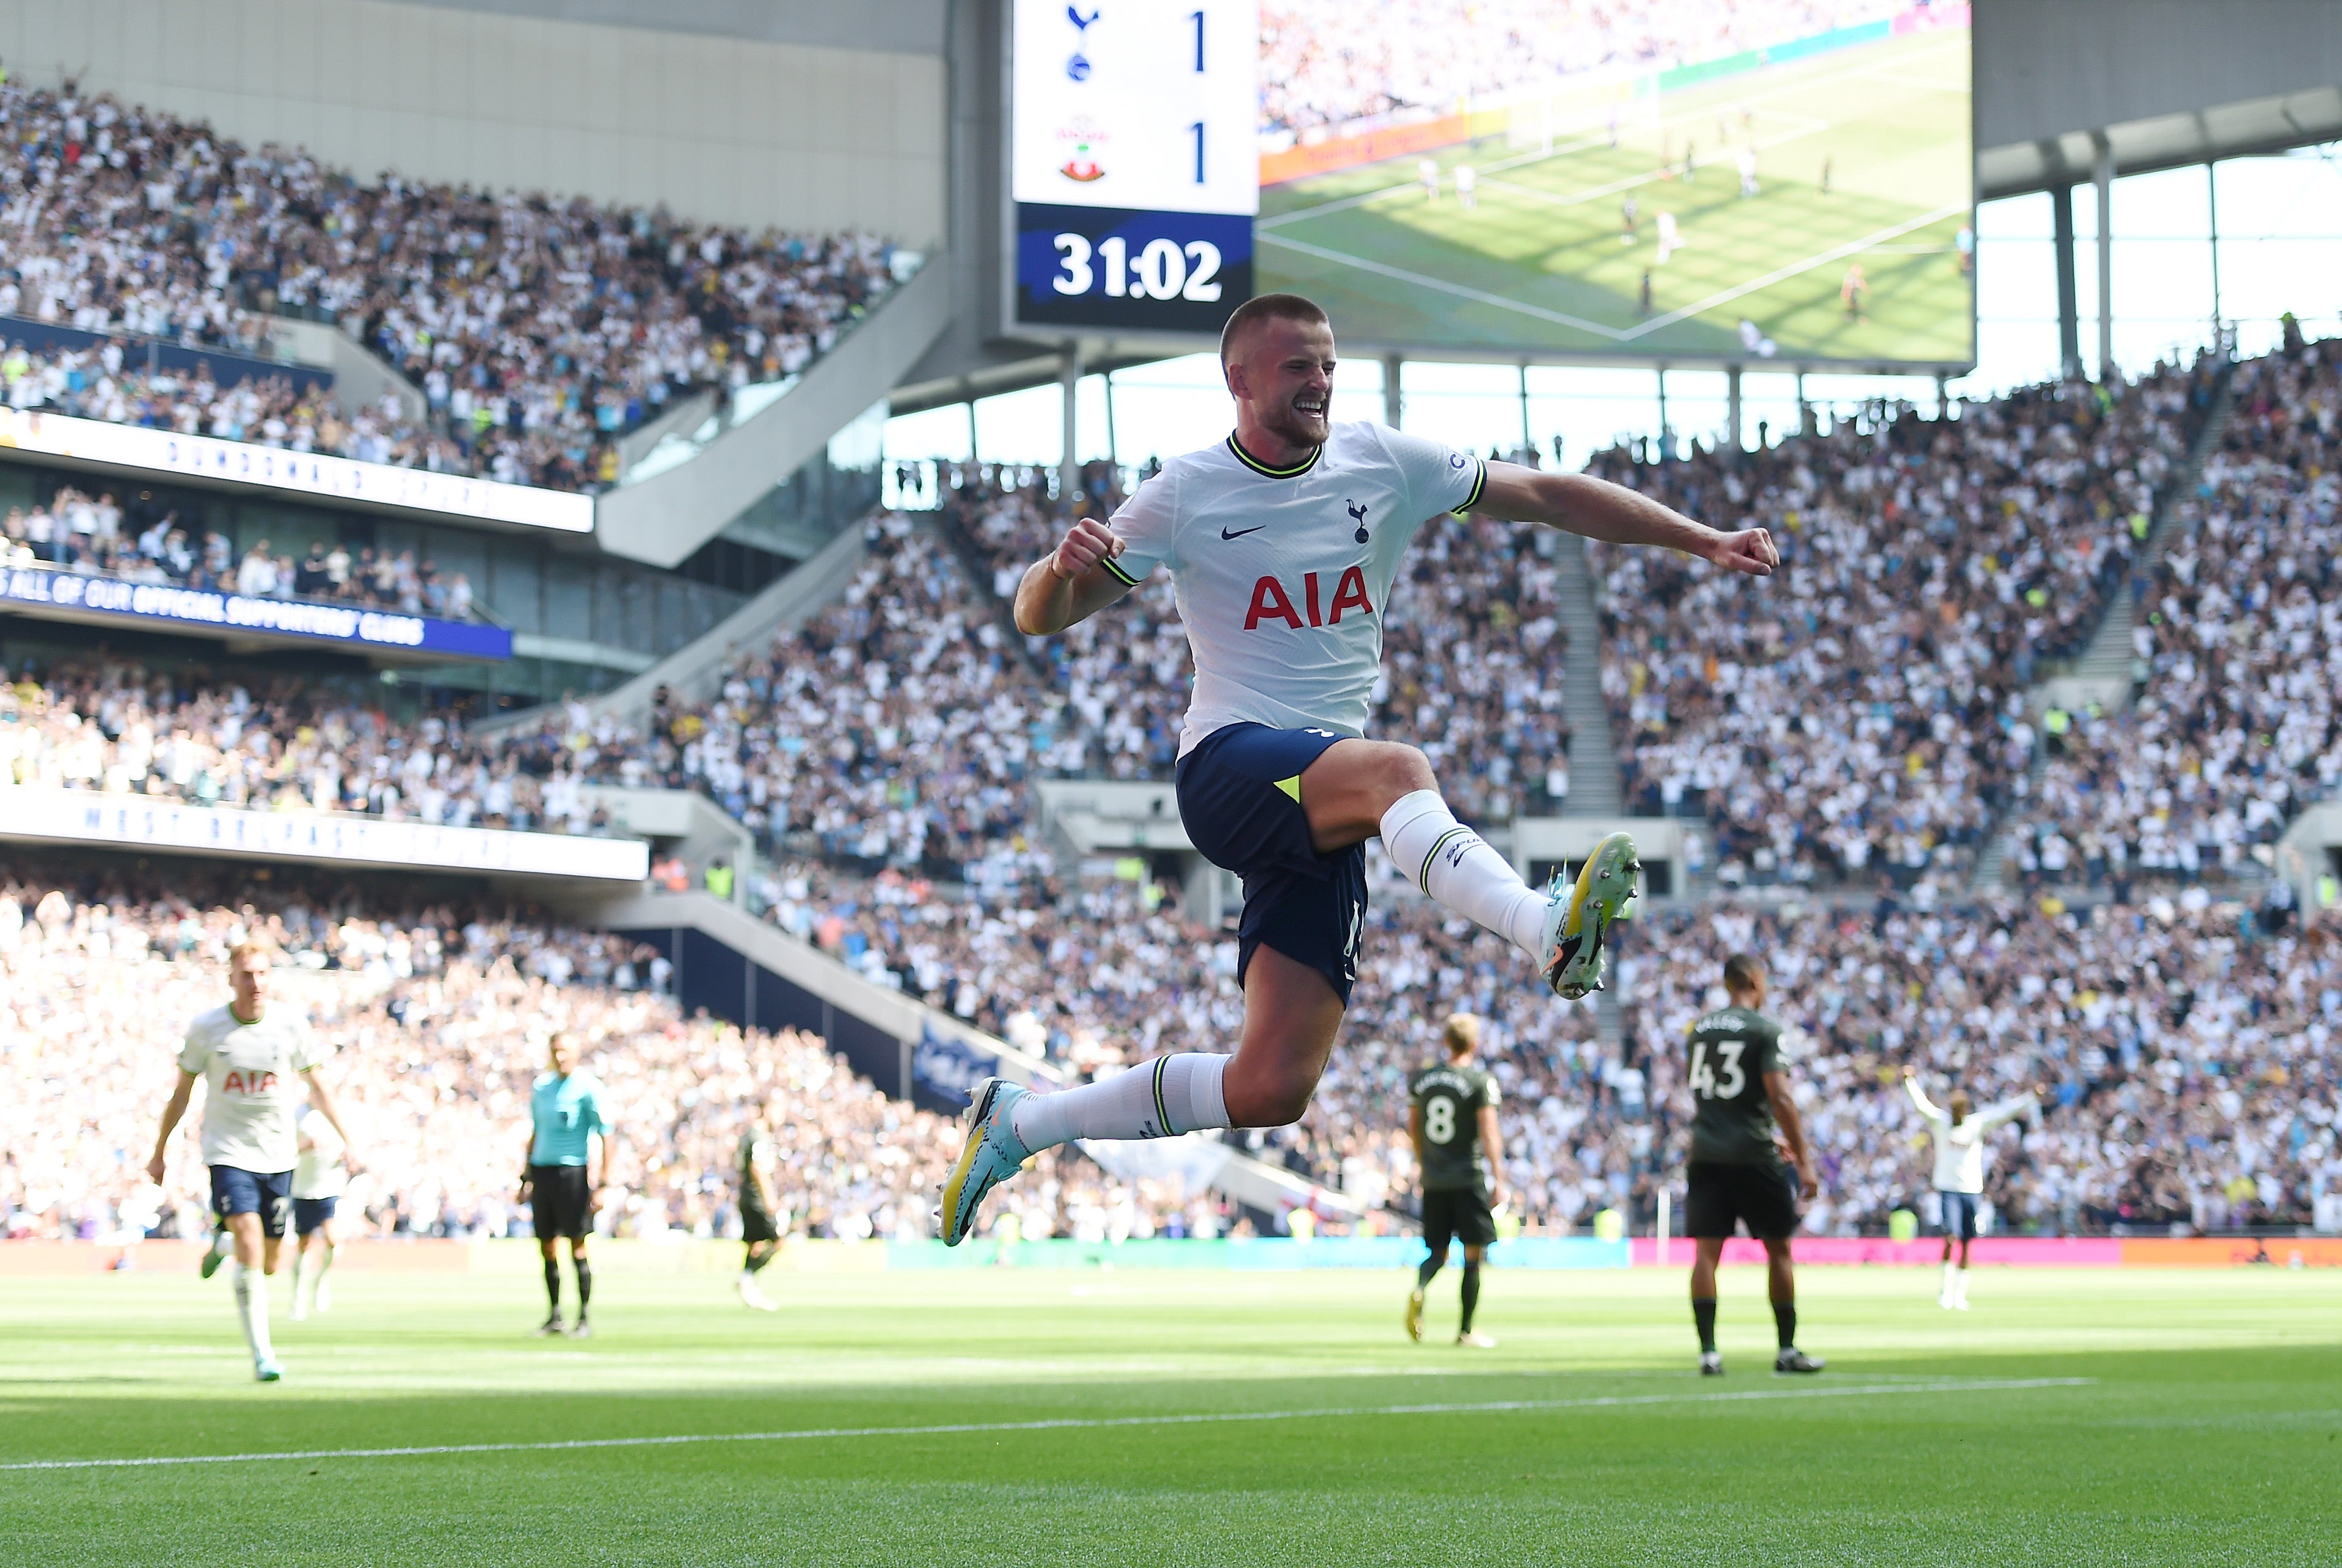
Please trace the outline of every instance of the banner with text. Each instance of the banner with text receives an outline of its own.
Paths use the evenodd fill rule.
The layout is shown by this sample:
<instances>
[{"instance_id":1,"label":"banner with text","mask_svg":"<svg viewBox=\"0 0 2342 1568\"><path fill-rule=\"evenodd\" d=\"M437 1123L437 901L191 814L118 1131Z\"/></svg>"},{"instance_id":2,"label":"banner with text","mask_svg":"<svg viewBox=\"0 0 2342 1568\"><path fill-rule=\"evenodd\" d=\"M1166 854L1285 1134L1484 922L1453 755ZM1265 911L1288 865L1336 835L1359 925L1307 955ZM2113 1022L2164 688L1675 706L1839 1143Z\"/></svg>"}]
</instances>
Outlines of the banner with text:
<instances>
[{"instance_id":1,"label":"banner with text","mask_svg":"<svg viewBox=\"0 0 2342 1568\"><path fill-rule=\"evenodd\" d=\"M115 847L241 854L314 862L425 867L464 872L555 876L616 882L641 882L648 874L648 845L640 840L596 838L384 820L351 814L247 810L41 786L0 785L0 839L78 842Z\"/></svg>"},{"instance_id":2,"label":"banner with text","mask_svg":"<svg viewBox=\"0 0 2342 1568\"><path fill-rule=\"evenodd\" d=\"M0 608L71 619L93 614L171 626L198 628L220 634L292 638L345 645L356 650L388 650L501 662L512 658L512 634L496 626L304 601L250 596L160 584L144 584L41 568L0 569Z\"/></svg>"},{"instance_id":3,"label":"banner with text","mask_svg":"<svg viewBox=\"0 0 2342 1568\"><path fill-rule=\"evenodd\" d=\"M0 407L0 447L144 472L262 487L325 500L358 503L578 534L593 531L594 497L540 488L157 429Z\"/></svg>"}]
</instances>

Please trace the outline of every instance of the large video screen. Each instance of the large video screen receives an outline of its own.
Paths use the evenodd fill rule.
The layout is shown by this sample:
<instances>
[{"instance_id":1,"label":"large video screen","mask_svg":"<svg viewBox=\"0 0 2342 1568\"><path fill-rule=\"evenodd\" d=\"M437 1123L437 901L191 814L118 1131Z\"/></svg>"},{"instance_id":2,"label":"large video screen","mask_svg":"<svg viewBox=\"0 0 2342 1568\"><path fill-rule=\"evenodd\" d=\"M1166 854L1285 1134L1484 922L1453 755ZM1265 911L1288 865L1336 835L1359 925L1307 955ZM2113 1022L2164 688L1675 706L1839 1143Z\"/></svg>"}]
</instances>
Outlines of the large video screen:
<instances>
[{"instance_id":1,"label":"large video screen","mask_svg":"<svg viewBox=\"0 0 2342 1568\"><path fill-rule=\"evenodd\" d=\"M1097 0L1072 6L1016 0L1016 316L1026 324L1210 332L1246 291L1296 290L1326 304L1346 345L1508 358L1965 368L1974 360L1973 167L1968 5L1902 0L1676 0L1641 5L1572 0L1256 0L1239 5ZM1216 162L1238 76L1249 68L1255 126L1251 179ZM1246 24L1259 39L1253 61L1214 51ZM1196 257L1219 261L1200 285Z\"/></svg>"},{"instance_id":2,"label":"large video screen","mask_svg":"<svg viewBox=\"0 0 2342 1568\"><path fill-rule=\"evenodd\" d=\"M1974 358L1973 174L1968 6L1831 0L1697 0L1642 5L1594 5L1573 0L1264 0L1257 287L1306 293L1326 305L1343 336L1385 345L1506 355L1968 365Z\"/></svg>"}]
</instances>

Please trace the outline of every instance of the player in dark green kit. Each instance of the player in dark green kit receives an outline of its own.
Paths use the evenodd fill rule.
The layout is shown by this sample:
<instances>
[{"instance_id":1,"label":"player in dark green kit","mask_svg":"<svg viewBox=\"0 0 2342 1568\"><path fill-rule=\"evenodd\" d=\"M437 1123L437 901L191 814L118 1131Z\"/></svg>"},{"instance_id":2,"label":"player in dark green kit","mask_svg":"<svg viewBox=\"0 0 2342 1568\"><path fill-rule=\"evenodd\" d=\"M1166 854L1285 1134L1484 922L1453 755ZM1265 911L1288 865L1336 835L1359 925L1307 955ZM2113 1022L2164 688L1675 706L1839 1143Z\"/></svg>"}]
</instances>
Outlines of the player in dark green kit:
<instances>
[{"instance_id":1,"label":"player in dark green kit","mask_svg":"<svg viewBox=\"0 0 2342 1568\"><path fill-rule=\"evenodd\" d=\"M1447 1062L1418 1072L1410 1082L1409 1131L1421 1175L1425 1239L1429 1250L1409 1297L1405 1325L1411 1338L1420 1341L1426 1288L1444 1265L1452 1238L1462 1241L1465 1252L1458 1345L1493 1349L1496 1340L1473 1331L1486 1248L1496 1240L1494 1212L1500 1203L1502 1144L1496 1112L1501 1094L1492 1074L1472 1063L1481 1031L1477 1016L1457 1013L1447 1019L1444 1034Z\"/></svg>"},{"instance_id":2,"label":"player in dark green kit","mask_svg":"<svg viewBox=\"0 0 2342 1568\"><path fill-rule=\"evenodd\" d=\"M1825 1363L1796 1348L1797 1316L1790 1240L1799 1222L1798 1200L1814 1198L1819 1189L1801 1124L1781 1063L1779 1024L1760 1013L1769 990L1763 966L1754 956L1731 957L1723 967L1728 1006L1698 1019L1690 1034L1688 1084L1695 1105L1686 1211L1686 1227L1696 1244L1690 1290L1704 1375L1724 1372L1716 1345L1716 1269L1726 1241L1742 1223L1767 1251L1769 1294L1777 1325L1777 1373L1817 1373Z\"/></svg>"},{"instance_id":3,"label":"player in dark green kit","mask_svg":"<svg viewBox=\"0 0 2342 1568\"><path fill-rule=\"evenodd\" d=\"M764 1110L743 1134L737 1150L738 1203L745 1250L742 1267L735 1289L745 1305L765 1312L778 1312L778 1306L763 1293L756 1278L780 1251L782 1234L772 1174L776 1164L775 1130L778 1120L770 1110Z\"/></svg>"}]
</instances>

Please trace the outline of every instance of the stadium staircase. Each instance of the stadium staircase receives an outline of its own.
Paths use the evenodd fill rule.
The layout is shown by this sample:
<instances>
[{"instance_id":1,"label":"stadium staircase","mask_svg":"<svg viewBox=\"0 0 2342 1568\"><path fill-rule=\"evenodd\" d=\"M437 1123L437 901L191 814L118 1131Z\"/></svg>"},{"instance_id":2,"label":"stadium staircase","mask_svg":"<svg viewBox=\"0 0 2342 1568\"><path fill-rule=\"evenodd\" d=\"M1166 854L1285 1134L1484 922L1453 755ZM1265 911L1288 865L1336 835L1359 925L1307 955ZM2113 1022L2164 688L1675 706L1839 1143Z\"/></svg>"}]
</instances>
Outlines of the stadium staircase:
<instances>
[{"instance_id":1,"label":"stadium staircase","mask_svg":"<svg viewBox=\"0 0 2342 1568\"><path fill-rule=\"evenodd\" d=\"M577 902L564 911L568 917L650 944L672 964L671 993L686 1014L701 1009L745 1027L816 1033L856 1072L889 1095L947 1114L965 1109L968 1086L992 1074L1042 1089L1062 1084L1057 1068L947 1013L873 981L836 958L709 894L642 892L613 899ZM1354 1218L1365 1212L1356 1201L1216 1138L1192 1134L1139 1144L1083 1144L1083 1154L1124 1180L1176 1175L1269 1214L1306 1207L1325 1218Z\"/></svg>"},{"instance_id":2,"label":"stadium staircase","mask_svg":"<svg viewBox=\"0 0 2342 1568\"><path fill-rule=\"evenodd\" d=\"M1562 815L1618 817L1626 814L1626 803L1610 716L1600 677L1600 653L1604 638L1591 562L1583 538L1563 531L1556 556L1561 567L1559 616L1567 638L1564 681L1566 711L1572 733L1569 746L1570 789Z\"/></svg>"},{"instance_id":3,"label":"stadium staircase","mask_svg":"<svg viewBox=\"0 0 2342 1568\"><path fill-rule=\"evenodd\" d=\"M396 398L405 419L419 425L431 422L431 414L425 394L386 361L335 324L273 315L267 326L271 336L285 346L297 364L332 373L336 397L345 408L379 405L385 394Z\"/></svg>"},{"instance_id":4,"label":"stadium staircase","mask_svg":"<svg viewBox=\"0 0 2342 1568\"><path fill-rule=\"evenodd\" d=\"M975 590L975 598L987 609L1008 647L1013 648L1031 674L1046 684L1054 684L1057 674L1039 648L1046 639L1029 638L1016 626L1013 598L1005 598L995 593L993 564L980 544L946 505L932 513L921 514L921 521L947 546Z\"/></svg>"},{"instance_id":5,"label":"stadium staircase","mask_svg":"<svg viewBox=\"0 0 2342 1568\"><path fill-rule=\"evenodd\" d=\"M602 549L664 568L675 568L820 454L836 434L887 396L949 325L951 302L948 258L936 255L837 340L786 392L743 420L715 433L686 459L597 498L595 527Z\"/></svg>"},{"instance_id":6,"label":"stadium staircase","mask_svg":"<svg viewBox=\"0 0 2342 1568\"><path fill-rule=\"evenodd\" d=\"M2084 652L2036 684L2027 695L2028 711L2038 715L2053 705L2077 712L2095 703L2106 714L2128 710L2148 670L2135 650L2135 632L2149 609L2142 592L2200 491L2204 465L2224 441L2235 411L2231 365L2223 368L2207 417L2183 464L2157 498L2147 534L2133 563L2129 582L2109 599ZM1969 892L1980 894L2002 889L2007 878L2009 837L2025 821L2025 807L2013 805L1996 817L1970 879ZM2027 775L2027 803L2033 799L2047 766L2047 748L2037 744Z\"/></svg>"},{"instance_id":7,"label":"stadium staircase","mask_svg":"<svg viewBox=\"0 0 2342 1568\"><path fill-rule=\"evenodd\" d=\"M1571 730L1569 758L1570 787L1561 813L1564 817L1624 817L1627 810L1610 714L1601 683L1602 624L1592 564L1584 538L1566 531L1559 534L1559 617L1567 638L1564 675L1565 709ZM1616 985L1598 999L1597 1032L1604 1044L1615 1053L1624 1046L1619 989ZM1678 889L1678 896L1693 892L1688 886Z\"/></svg>"}]
</instances>

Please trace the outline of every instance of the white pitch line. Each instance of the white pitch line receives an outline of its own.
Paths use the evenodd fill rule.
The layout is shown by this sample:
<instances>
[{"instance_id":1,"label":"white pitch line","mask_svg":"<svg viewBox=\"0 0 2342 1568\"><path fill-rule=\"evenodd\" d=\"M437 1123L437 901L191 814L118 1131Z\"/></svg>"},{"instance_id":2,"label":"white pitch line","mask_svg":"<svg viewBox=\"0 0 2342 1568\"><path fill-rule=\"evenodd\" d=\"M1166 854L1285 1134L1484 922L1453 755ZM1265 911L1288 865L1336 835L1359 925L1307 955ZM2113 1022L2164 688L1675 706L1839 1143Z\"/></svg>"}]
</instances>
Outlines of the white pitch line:
<instances>
[{"instance_id":1,"label":"white pitch line","mask_svg":"<svg viewBox=\"0 0 2342 1568\"><path fill-rule=\"evenodd\" d=\"M1971 210L1967 203L1956 203L1837 246L1818 255L1783 266L1681 308L1653 318L1617 335L1626 342L1659 328L1690 317L1781 281L1864 251L1883 241L1892 239L1952 215Z\"/></svg>"},{"instance_id":2,"label":"white pitch line","mask_svg":"<svg viewBox=\"0 0 2342 1568\"><path fill-rule=\"evenodd\" d=\"M574 1440L122 1458L35 1461L0 1463L0 1472L145 1468L244 1463L430 1456L498 1453L550 1452L724 1443L1126 1428L1447 1413L1493 1413L1872 1395L1954 1393L2094 1385L2097 1379L2075 1377L1853 1384L1746 1390L1699 1394L1617 1395L1569 1400L1436 1403L1364 1407L1043 1420Z\"/></svg>"},{"instance_id":3,"label":"white pitch line","mask_svg":"<svg viewBox=\"0 0 2342 1568\"><path fill-rule=\"evenodd\" d=\"M1275 234L1256 235L1259 244L1276 245L1447 295L1594 334L1614 341L1624 341L1629 334L1589 320L1516 301L1499 295L1446 282L1423 274L1285 237Z\"/></svg>"},{"instance_id":4,"label":"white pitch line","mask_svg":"<svg viewBox=\"0 0 2342 1568\"><path fill-rule=\"evenodd\" d=\"M1969 208L1965 203L1950 205L1785 265L1682 308L1652 318L1631 328L1621 329L1402 268L1272 234L1257 235L1258 243L1281 247L1437 292L1593 334L1616 343L1626 343L1795 275L1865 251L1879 242L1894 238Z\"/></svg>"}]
</instances>

